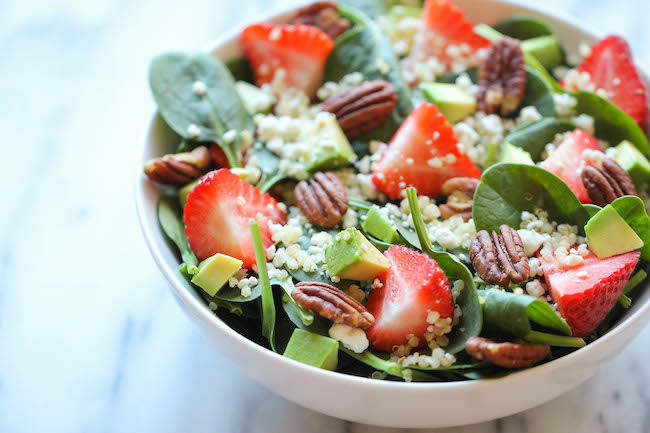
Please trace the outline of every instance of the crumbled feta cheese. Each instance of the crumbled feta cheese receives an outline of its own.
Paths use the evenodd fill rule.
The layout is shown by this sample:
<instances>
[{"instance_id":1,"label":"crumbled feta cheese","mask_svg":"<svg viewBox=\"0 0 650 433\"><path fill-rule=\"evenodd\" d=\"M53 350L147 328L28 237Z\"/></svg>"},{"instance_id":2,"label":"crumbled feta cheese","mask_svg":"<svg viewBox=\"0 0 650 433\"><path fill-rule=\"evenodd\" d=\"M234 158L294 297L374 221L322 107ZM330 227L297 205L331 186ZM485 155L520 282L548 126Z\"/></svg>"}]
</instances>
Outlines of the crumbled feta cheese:
<instances>
[{"instance_id":1,"label":"crumbled feta cheese","mask_svg":"<svg viewBox=\"0 0 650 433\"><path fill-rule=\"evenodd\" d=\"M540 297L544 295L546 291L542 284L541 284L539 280L535 279L535 280L528 282L525 287L526 288L526 292L531 296L538 297Z\"/></svg>"},{"instance_id":2,"label":"crumbled feta cheese","mask_svg":"<svg viewBox=\"0 0 650 433\"><path fill-rule=\"evenodd\" d=\"M572 117L574 114L575 108L577 104L577 101L574 97L567 93L554 93L552 97L554 102L556 114L560 117Z\"/></svg>"},{"instance_id":3,"label":"crumbled feta cheese","mask_svg":"<svg viewBox=\"0 0 650 433\"><path fill-rule=\"evenodd\" d=\"M192 86L192 89L195 94L201 97L205 95L207 91L207 88L204 82L200 81L195 81Z\"/></svg>"},{"instance_id":4,"label":"crumbled feta cheese","mask_svg":"<svg viewBox=\"0 0 650 433\"><path fill-rule=\"evenodd\" d=\"M357 353L361 353L369 347L369 342L364 331L358 328L354 328L344 324L335 324L329 329L328 333L330 337L340 342L345 347Z\"/></svg>"},{"instance_id":5,"label":"crumbled feta cheese","mask_svg":"<svg viewBox=\"0 0 650 433\"><path fill-rule=\"evenodd\" d=\"M200 135L200 130L198 126L194 124L190 124L187 129L187 133L189 138L191 139L195 139L199 137Z\"/></svg>"}]
</instances>

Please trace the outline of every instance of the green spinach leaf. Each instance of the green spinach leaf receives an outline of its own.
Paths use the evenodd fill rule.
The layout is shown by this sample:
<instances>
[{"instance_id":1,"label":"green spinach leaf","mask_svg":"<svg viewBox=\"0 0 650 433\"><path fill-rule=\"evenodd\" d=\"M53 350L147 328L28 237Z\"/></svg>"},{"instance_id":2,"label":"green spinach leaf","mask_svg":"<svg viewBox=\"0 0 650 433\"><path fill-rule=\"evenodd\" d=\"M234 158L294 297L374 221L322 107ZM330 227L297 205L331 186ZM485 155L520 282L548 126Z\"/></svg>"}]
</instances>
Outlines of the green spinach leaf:
<instances>
[{"instance_id":1,"label":"green spinach leaf","mask_svg":"<svg viewBox=\"0 0 650 433\"><path fill-rule=\"evenodd\" d=\"M267 338L273 350L277 352L274 335L276 322L276 311L273 293L268 274L265 252L260 230L257 222L251 219L249 223L253 242L258 270L258 276L261 287L262 335Z\"/></svg>"},{"instance_id":2,"label":"green spinach leaf","mask_svg":"<svg viewBox=\"0 0 650 433\"><path fill-rule=\"evenodd\" d=\"M529 39L541 36L553 35L553 32L547 23L535 17L523 14L516 14L502 20L495 25L494 29L507 36L521 40Z\"/></svg>"},{"instance_id":3,"label":"green spinach leaf","mask_svg":"<svg viewBox=\"0 0 650 433\"><path fill-rule=\"evenodd\" d=\"M261 284L257 284L256 286L252 288L251 295L247 297L241 296L241 290L237 286L231 287L227 284L219 290L214 296L210 297L208 296L210 300L215 302L218 300L225 301L233 303L242 303L254 301L258 299L261 295L262 289Z\"/></svg>"},{"instance_id":4,"label":"green spinach leaf","mask_svg":"<svg viewBox=\"0 0 650 433\"><path fill-rule=\"evenodd\" d=\"M516 128L509 134L505 137L504 142L508 142L529 152L534 161L540 161L543 150L544 151L545 145L553 141L556 134L574 130L576 127L572 122L551 117L546 117L533 122L522 125Z\"/></svg>"},{"instance_id":5,"label":"green spinach leaf","mask_svg":"<svg viewBox=\"0 0 650 433\"><path fill-rule=\"evenodd\" d=\"M410 376L412 381L440 381L435 377L415 369L408 369L397 363L380 358L368 350L366 350L360 354L350 350L340 345L340 350L357 360L367 365L376 370L382 371L397 377L404 378L406 369L410 371Z\"/></svg>"},{"instance_id":6,"label":"green spinach leaf","mask_svg":"<svg viewBox=\"0 0 650 433\"><path fill-rule=\"evenodd\" d=\"M639 197L633 196L622 196L610 204L618 213L630 226L643 241L644 245L641 249L641 257L643 260L650 261L650 219L647 214L643 201Z\"/></svg>"},{"instance_id":7,"label":"green spinach leaf","mask_svg":"<svg viewBox=\"0 0 650 433\"><path fill-rule=\"evenodd\" d=\"M526 65L534 70L539 73L540 77L544 80L545 84L555 92L562 92L564 91L559 84L555 79L538 59L528 52L524 52L524 60Z\"/></svg>"},{"instance_id":8,"label":"green spinach leaf","mask_svg":"<svg viewBox=\"0 0 650 433\"><path fill-rule=\"evenodd\" d=\"M536 69L526 65L526 87L523 99L519 107L533 106L536 107L538 112L545 117L550 117L555 115L555 107L553 99L553 89Z\"/></svg>"},{"instance_id":9,"label":"green spinach leaf","mask_svg":"<svg viewBox=\"0 0 650 433\"><path fill-rule=\"evenodd\" d=\"M158 219L161 226L166 235L172 240L179 250L181 254L182 262L180 266L180 270L184 275L189 276L196 274L198 271L198 259L191 249L185 234L185 227L182 218L182 211L179 205L177 196L173 196L169 194L162 194L158 204Z\"/></svg>"},{"instance_id":10,"label":"green spinach leaf","mask_svg":"<svg viewBox=\"0 0 650 433\"><path fill-rule=\"evenodd\" d=\"M254 74L247 59L244 57L240 57L231 59L226 62L226 66L230 72L232 76L235 81L244 81L253 84L255 83Z\"/></svg>"},{"instance_id":11,"label":"green spinach leaf","mask_svg":"<svg viewBox=\"0 0 650 433\"><path fill-rule=\"evenodd\" d=\"M290 176L279 171L281 158L266 147L257 145L251 149L252 157L255 158L257 167L261 170L262 176L257 185L258 189L263 192L267 192L271 188L277 183L282 180L290 178Z\"/></svg>"},{"instance_id":12,"label":"green spinach leaf","mask_svg":"<svg viewBox=\"0 0 650 433\"><path fill-rule=\"evenodd\" d=\"M540 167L523 164L499 163L491 167L483 173L481 181L475 193L473 207L473 217L477 230L485 230L490 231L497 230L499 226L506 224L514 228L519 228L522 211L533 212L537 207L546 210L549 214L549 218L559 223L567 223L578 226L581 231L589 218L588 213L570 189L560 178Z\"/></svg>"}]
</instances>

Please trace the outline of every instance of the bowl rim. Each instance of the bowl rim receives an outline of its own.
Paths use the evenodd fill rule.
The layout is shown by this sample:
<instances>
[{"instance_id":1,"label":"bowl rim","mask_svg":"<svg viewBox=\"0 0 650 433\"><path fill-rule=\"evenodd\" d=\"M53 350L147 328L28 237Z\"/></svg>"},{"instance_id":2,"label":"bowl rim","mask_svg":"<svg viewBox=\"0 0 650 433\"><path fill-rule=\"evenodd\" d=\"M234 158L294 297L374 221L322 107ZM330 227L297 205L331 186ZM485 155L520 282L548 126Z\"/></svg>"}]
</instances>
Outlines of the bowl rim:
<instances>
[{"instance_id":1,"label":"bowl rim","mask_svg":"<svg viewBox=\"0 0 650 433\"><path fill-rule=\"evenodd\" d=\"M239 345L234 350L252 350L268 361L286 364L307 374L321 375L324 380L370 387L374 390L387 390L402 391L407 389L423 391L444 389L462 391L477 390L497 384L506 384L521 380L525 377L543 374L570 364L583 361L594 352L604 348L627 329L650 314L650 298L628 317L595 341L569 354L540 365L514 372L502 378L444 382L408 382L377 380L318 368L287 358L248 339L223 322L206 304L199 301L189 291L177 270L167 265L161 249L156 245L154 227L147 223L147 214L145 208L146 194L144 186L147 181L142 171L149 138L156 115L155 111L150 119L143 137L140 142L136 159L136 184L134 195L138 220L147 246L156 264L169 284L178 301L191 309L206 324L221 331ZM272 20L295 11L301 7L316 0L302 0L292 5L275 8L257 14L243 24L225 32L206 51L212 53L237 37L245 26L254 22ZM489 0L493 3L520 9L519 13L531 13L542 18L557 21L566 26L587 34L593 38L600 38L603 32L594 30L565 15L548 12L537 6L520 4L512 0ZM637 64L641 72L648 76L647 70Z\"/></svg>"}]
</instances>

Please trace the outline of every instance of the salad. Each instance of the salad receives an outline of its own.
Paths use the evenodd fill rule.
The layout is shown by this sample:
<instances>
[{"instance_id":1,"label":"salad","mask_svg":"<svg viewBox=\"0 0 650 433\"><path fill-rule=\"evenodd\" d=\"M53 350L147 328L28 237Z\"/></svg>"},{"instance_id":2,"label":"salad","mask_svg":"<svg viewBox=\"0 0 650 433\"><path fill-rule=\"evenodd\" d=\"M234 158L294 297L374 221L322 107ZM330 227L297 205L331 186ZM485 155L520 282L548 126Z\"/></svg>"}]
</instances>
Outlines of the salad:
<instances>
[{"instance_id":1,"label":"salad","mask_svg":"<svg viewBox=\"0 0 650 433\"><path fill-rule=\"evenodd\" d=\"M472 23L448 0L428 0L421 5L388 5L382 0L347 0L341 3L318 2L297 11L287 24L254 23L240 33L243 56L224 62L207 53L164 53L151 60L150 87L175 150L146 163L144 173L163 188L157 212L162 230L179 251L179 270L219 318L246 337L282 355L316 367L377 379L413 381L450 381L495 378L564 356L599 338L614 326L644 288L650 260L650 220L647 214L650 162L648 93L625 40L611 35L590 46L582 43L578 53L567 53L549 25L533 16L515 15L496 23Z\"/></svg>"}]
</instances>

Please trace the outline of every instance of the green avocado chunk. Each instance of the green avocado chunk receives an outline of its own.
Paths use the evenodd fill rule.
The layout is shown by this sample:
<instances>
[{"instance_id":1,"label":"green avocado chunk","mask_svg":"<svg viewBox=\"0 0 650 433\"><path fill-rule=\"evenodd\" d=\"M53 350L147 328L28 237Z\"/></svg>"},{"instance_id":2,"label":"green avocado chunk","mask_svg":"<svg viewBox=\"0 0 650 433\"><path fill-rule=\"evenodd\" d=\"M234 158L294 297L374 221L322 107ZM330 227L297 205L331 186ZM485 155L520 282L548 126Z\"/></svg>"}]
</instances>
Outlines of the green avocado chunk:
<instances>
[{"instance_id":1,"label":"green avocado chunk","mask_svg":"<svg viewBox=\"0 0 650 433\"><path fill-rule=\"evenodd\" d=\"M626 140L616 146L615 160L622 168L628 171L634 183L638 190L646 190L650 181L650 161L630 142Z\"/></svg>"},{"instance_id":2,"label":"green avocado chunk","mask_svg":"<svg viewBox=\"0 0 650 433\"><path fill-rule=\"evenodd\" d=\"M563 54L562 49L558 40L554 35L548 35L546 36L541 36L526 40L521 42L521 47L523 52L530 54L538 60L542 65L548 69L550 69L561 64L563 60Z\"/></svg>"},{"instance_id":3,"label":"green avocado chunk","mask_svg":"<svg viewBox=\"0 0 650 433\"><path fill-rule=\"evenodd\" d=\"M338 362L338 356L339 344L336 340L297 328L293 332L283 355L288 358L316 367L332 371L336 369Z\"/></svg>"},{"instance_id":4,"label":"green avocado chunk","mask_svg":"<svg viewBox=\"0 0 650 433\"><path fill-rule=\"evenodd\" d=\"M340 278L364 281L372 280L386 270L389 266L388 259L373 245L366 239L360 231L352 227L338 233L335 237L331 244L328 245L325 251L325 260L328 267L329 274L332 276L339 276Z\"/></svg>"},{"instance_id":5,"label":"green avocado chunk","mask_svg":"<svg viewBox=\"0 0 650 433\"><path fill-rule=\"evenodd\" d=\"M198 267L198 272L192 277L191 282L204 290L208 295L213 296L223 287L230 278L234 276L244 263L240 260L220 253L218 253L201 262Z\"/></svg>"},{"instance_id":6,"label":"green avocado chunk","mask_svg":"<svg viewBox=\"0 0 650 433\"><path fill-rule=\"evenodd\" d=\"M464 90L459 86L454 84L438 83L424 83L419 85L426 100L437 106L439 110L443 113L449 122L453 124L476 112L476 98Z\"/></svg>"},{"instance_id":7,"label":"green avocado chunk","mask_svg":"<svg viewBox=\"0 0 650 433\"><path fill-rule=\"evenodd\" d=\"M185 185L179 189L179 201L182 208L184 208L185 205L187 201L189 194L199 181L201 179L199 178Z\"/></svg>"},{"instance_id":8,"label":"green avocado chunk","mask_svg":"<svg viewBox=\"0 0 650 433\"><path fill-rule=\"evenodd\" d=\"M641 239L635 232L610 204L593 215L585 226L585 231L589 248L600 260L609 257L636 250L643 247L644 243Z\"/></svg>"},{"instance_id":9,"label":"green avocado chunk","mask_svg":"<svg viewBox=\"0 0 650 433\"><path fill-rule=\"evenodd\" d=\"M526 151L520 147L514 145L508 142L504 142L502 146L499 162L508 163L513 163L534 165L534 162L529 152Z\"/></svg>"},{"instance_id":10,"label":"green avocado chunk","mask_svg":"<svg viewBox=\"0 0 650 433\"><path fill-rule=\"evenodd\" d=\"M392 221L386 216L382 214L379 207L375 205L373 205L366 215L366 218L363 222L362 227L365 232L380 240L391 244L395 244L399 242L401 238Z\"/></svg>"},{"instance_id":11,"label":"green avocado chunk","mask_svg":"<svg viewBox=\"0 0 650 433\"><path fill-rule=\"evenodd\" d=\"M302 138L311 145L310 153L305 164L305 169L309 172L315 172L321 170L331 170L349 165L355 160L356 156L348 140L339 125L334 115L329 115L325 119L316 122L315 130L308 135Z\"/></svg>"},{"instance_id":12,"label":"green avocado chunk","mask_svg":"<svg viewBox=\"0 0 650 433\"><path fill-rule=\"evenodd\" d=\"M273 97L256 86L252 84L242 81L237 81L235 84L236 89L244 104L247 110L250 114L265 113L269 113L273 103Z\"/></svg>"}]
</instances>

